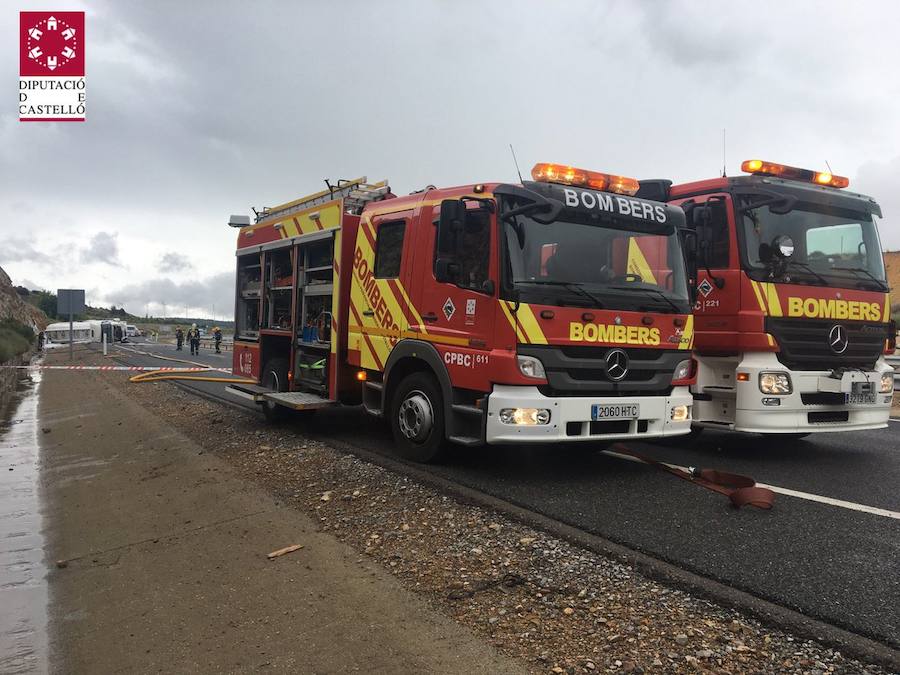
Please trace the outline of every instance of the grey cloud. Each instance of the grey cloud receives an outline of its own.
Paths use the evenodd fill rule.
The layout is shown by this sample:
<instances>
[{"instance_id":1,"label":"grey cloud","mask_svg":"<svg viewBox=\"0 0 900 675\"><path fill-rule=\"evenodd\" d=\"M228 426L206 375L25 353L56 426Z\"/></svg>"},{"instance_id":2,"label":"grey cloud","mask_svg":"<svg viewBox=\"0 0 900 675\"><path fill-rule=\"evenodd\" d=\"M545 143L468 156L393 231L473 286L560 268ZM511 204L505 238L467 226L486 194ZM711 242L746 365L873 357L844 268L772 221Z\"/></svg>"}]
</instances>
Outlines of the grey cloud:
<instances>
[{"instance_id":1,"label":"grey cloud","mask_svg":"<svg viewBox=\"0 0 900 675\"><path fill-rule=\"evenodd\" d=\"M52 257L37 248L34 243L21 237L6 238L0 250L0 263L20 262L38 264L51 264L55 261Z\"/></svg>"},{"instance_id":2,"label":"grey cloud","mask_svg":"<svg viewBox=\"0 0 900 675\"><path fill-rule=\"evenodd\" d=\"M118 248L117 235L105 232L98 232L91 239L88 245L81 250L80 259L82 263L102 263L114 266L121 266Z\"/></svg>"},{"instance_id":3,"label":"grey cloud","mask_svg":"<svg viewBox=\"0 0 900 675\"><path fill-rule=\"evenodd\" d=\"M157 266L161 272L180 272L192 269L193 266L187 256L174 252L166 252L160 259Z\"/></svg>"},{"instance_id":4,"label":"grey cloud","mask_svg":"<svg viewBox=\"0 0 900 675\"><path fill-rule=\"evenodd\" d=\"M176 282L169 278L156 278L138 283L125 285L104 295L106 301L125 307L132 314L143 315L149 304L152 313L160 313L164 304L169 315L181 315L185 309L208 314L214 309L217 316L229 316L233 314L234 292L234 272L227 272L214 275L204 279L193 279L181 282Z\"/></svg>"}]
</instances>

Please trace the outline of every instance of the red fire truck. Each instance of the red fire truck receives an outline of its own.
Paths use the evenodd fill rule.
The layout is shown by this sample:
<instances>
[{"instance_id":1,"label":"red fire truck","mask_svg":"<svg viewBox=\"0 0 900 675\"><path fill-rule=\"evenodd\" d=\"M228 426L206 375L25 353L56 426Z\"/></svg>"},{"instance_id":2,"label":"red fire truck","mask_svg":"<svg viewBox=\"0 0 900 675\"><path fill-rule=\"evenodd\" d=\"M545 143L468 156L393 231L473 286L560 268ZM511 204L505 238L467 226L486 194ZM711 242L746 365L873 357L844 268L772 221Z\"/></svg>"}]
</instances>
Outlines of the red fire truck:
<instances>
[{"instance_id":1,"label":"red fire truck","mask_svg":"<svg viewBox=\"0 0 900 675\"><path fill-rule=\"evenodd\" d=\"M231 386L230 392L259 402L268 418L336 404L357 404L390 421L399 455L419 461L436 460L448 440L461 444L583 441L670 436L689 433L692 399L688 388L694 377L689 287L679 234L685 219L680 207L633 197L639 186L635 179L540 163L532 170L534 180L516 184L492 183L420 191L397 198L385 182L348 181L296 201L262 211L252 225L248 217L233 216L230 224L240 228L237 244L236 330L232 371L259 384Z\"/></svg>"},{"instance_id":2,"label":"red fire truck","mask_svg":"<svg viewBox=\"0 0 900 675\"><path fill-rule=\"evenodd\" d=\"M741 166L748 175L673 185L668 181L643 181L639 194L682 206L696 232L698 280L695 307L694 355L700 365L694 387L694 430L706 427L798 437L817 432L886 427L893 394L893 370L881 356L894 350L895 334L877 225L882 210L872 198L846 191L849 181L842 177L760 160L749 160Z\"/></svg>"}]
</instances>

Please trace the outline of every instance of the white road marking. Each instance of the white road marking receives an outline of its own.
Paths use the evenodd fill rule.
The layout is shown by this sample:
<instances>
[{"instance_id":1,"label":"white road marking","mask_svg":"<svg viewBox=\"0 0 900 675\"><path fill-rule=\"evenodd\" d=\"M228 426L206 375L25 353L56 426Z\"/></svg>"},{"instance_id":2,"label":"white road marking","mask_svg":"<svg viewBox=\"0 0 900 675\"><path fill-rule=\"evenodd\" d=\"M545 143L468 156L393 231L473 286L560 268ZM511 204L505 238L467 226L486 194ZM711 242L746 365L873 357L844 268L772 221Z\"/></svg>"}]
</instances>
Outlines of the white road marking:
<instances>
[{"instance_id":1,"label":"white road marking","mask_svg":"<svg viewBox=\"0 0 900 675\"><path fill-rule=\"evenodd\" d=\"M800 491L763 483L757 483L757 486L769 489L776 493L838 507L888 518L900 520L900 512L880 508ZM640 459L605 449L602 453L615 458L622 459L639 463L643 463ZM660 462L671 467L687 472L690 468L670 463Z\"/></svg>"},{"instance_id":2,"label":"white road marking","mask_svg":"<svg viewBox=\"0 0 900 675\"><path fill-rule=\"evenodd\" d=\"M894 519L900 520L900 512L893 511L833 498L780 487L757 482L758 486L767 488L777 493L852 510Z\"/></svg>"}]
</instances>

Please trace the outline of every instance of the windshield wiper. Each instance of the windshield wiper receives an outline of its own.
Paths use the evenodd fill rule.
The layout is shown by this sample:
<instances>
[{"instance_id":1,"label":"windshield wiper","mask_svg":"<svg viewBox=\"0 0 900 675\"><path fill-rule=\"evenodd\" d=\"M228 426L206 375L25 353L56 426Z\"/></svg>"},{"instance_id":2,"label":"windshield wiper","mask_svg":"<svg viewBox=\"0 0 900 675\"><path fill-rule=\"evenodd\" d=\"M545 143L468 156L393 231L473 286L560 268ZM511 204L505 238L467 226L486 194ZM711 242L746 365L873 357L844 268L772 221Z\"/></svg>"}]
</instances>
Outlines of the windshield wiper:
<instances>
[{"instance_id":1,"label":"windshield wiper","mask_svg":"<svg viewBox=\"0 0 900 675\"><path fill-rule=\"evenodd\" d=\"M610 286L610 288L617 290L624 290L628 291L635 290L647 292L656 294L660 297L672 308L675 313L683 313L683 310L676 305L667 295L658 289L644 286Z\"/></svg>"},{"instance_id":2,"label":"windshield wiper","mask_svg":"<svg viewBox=\"0 0 900 675\"><path fill-rule=\"evenodd\" d=\"M873 280L878 285L878 289L884 291L888 290L887 284L873 275L869 271L862 268L836 267L831 267L832 270L848 271L857 274L864 274Z\"/></svg>"},{"instance_id":3,"label":"windshield wiper","mask_svg":"<svg viewBox=\"0 0 900 675\"><path fill-rule=\"evenodd\" d=\"M824 285L829 285L827 280L820 274L807 264L799 261L792 260L788 260L784 263L786 268L792 265L797 266L808 272Z\"/></svg>"},{"instance_id":4,"label":"windshield wiper","mask_svg":"<svg viewBox=\"0 0 900 675\"><path fill-rule=\"evenodd\" d=\"M595 309L603 309L603 304L600 299L582 287L582 285L576 282L568 282L556 280L548 280L540 279L538 280L519 280L514 282L518 284L524 283L529 284L542 285L561 286L575 292L588 300L596 306Z\"/></svg>"}]
</instances>

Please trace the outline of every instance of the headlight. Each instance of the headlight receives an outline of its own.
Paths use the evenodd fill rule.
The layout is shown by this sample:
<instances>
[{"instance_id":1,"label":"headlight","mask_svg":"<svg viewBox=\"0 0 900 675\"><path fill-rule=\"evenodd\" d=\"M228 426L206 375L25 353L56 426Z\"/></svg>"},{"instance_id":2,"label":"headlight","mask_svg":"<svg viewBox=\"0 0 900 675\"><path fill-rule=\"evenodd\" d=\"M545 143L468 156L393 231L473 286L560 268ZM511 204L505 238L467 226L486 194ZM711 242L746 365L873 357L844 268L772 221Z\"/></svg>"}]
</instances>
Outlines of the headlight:
<instances>
[{"instance_id":1,"label":"headlight","mask_svg":"<svg viewBox=\"0 0 900 675\"><path fill-rule=\"evenodd\" d=\"M894 384L894 372L889 372L887 373L883 373L881 377L880 393L884 394L893 392Z\"/></svg>"},{"instance_id":2,"label":"headlight","mask_svg":"<svg viewBox=\"0 0 900 675\"><path fill-rule=\"evenodd\" d=\"M685 405L679 405L672 408L670 414L670 419L673 421L684 421L689 419L690 413L690 407Z\"/></svg>"},{"instance_id":3,"label":"headlight","mask_svg":"<svg viewBox=\"0 0 900 675\"><path fill-rule=\"evenodd\" d=\"M546 409L520 408L506 408L500 410L499 417L500 421L505 424L531 426L548 424L550 420L550 410Z\"/></svg>"},{"instance_id":4,"label":"headlight","mask_svg":"<svg viewBox=\"0 0 900 675\"><path fill-rule=\"evenodd\" d=\"M762 393L767 394L788 394L792 393L792 386L790 378L787 373L771 372L761 372L759 375L759 388Z\"/></svg>"},{"instance_id":5,"label":"headlight","mask_svg":"<svg viewBox=\"0 0 900 675\"><path fill-rule=\"evenodd\" d=\"M545 379L546 377L545 371L541 361L533 357L529 356L518 355L517 358L519 370L526 377L538 379Z\"/></svg>"}]
</instances>

